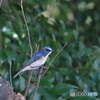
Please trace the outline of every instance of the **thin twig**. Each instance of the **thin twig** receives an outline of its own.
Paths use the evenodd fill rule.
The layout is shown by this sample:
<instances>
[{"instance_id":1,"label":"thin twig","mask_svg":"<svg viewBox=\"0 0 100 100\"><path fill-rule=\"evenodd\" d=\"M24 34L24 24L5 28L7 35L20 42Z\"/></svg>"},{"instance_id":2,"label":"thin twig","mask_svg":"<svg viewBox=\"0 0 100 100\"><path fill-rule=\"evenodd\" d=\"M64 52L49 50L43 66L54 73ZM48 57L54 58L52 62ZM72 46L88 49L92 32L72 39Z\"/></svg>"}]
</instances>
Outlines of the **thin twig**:
<instances>
[{"instance_id":1,"label":"thin twig","mask_svg":"<svg viewBox=\"0 0 100 100\"><path fill-rule=\"evenodd\" d=\"M2 36L0 32L0 49L2 49Z\"/></svg>"},{"instance_id":2,"label":"thin twig","mask_svg":"<svg viewBox=\"0 0 100 100\"><path fill-rule=\"evenodd\" d=\"M42 75L43 69L43 65L40 71L38 76L38 80L36 84L35 82L36 87L33 95L32 96L31 100L34 100L34 98L36 94L39 87L40 82L41 78L47 71L51 65L52 63L58 55L64 48L68 43L67 41L64 45L55 56L52 60L47 68ZM33 84L32 88L34 86Z\"/></svg>"},{"instance_id":3,"label":"thin twig","mask_svg":"<svg viewBox=\"0 0 100 100\"><path fill-rule=\"evenodd\" d=\"M50 67L52 63L59 54L65 47L68 43L67 41L64 45L54 57L51 61L49 65L42 75L43 77L44 75L48 70Z\"/></svg>"},{"instance_id":4,"label":"thin twig","mask_svg":"<svg viewBox=\"0 0 100 100\"><path fill-rule=\"evenodd\" d=\"M32 71L30 71L30 75L27 83L24 95L24 97L26 97L28 90L29 85L31 80L32 75Z\"/></svg>"},{"instance_id":5,"label":"thin twig","mask_svg":"<svg viewBox=\"0 0 100 100\"><path fill-rule=\"evenodd\" d=\"M64 48L68 43L66 42L64 45L55 56L50 63L48 67L44 73L42 75L43 69L43 65L39 73L38 78L38 82L37 82L35 90L31 100L34 100L34 98L37 92L41 78L47 71L51 65L52 63L58 55Z\"/></svg>"},{"instance_id":6,"label":"thin twig","mask_svg":"<svg viewBox=\"0 0 100 100\"><path fill-rule=\"evenodd\" d=\"M30 72L30 73L29 77L25 91L24 95L26 98L27 92L30 90L28 88L32 77L33 71L32 69ZM36 44L35 51L36 53L38 51L39 47L40 46Z\"/></svg>"},{"instance_id":7,"label":"thin twig","mask_svg":"<svg viewBox=\"0 0 100 100\"><path fill-rule=\"evenodd\" d=\"M32 56L32 51L33 53L32 46L30 36L30 34L28 26L25 15L23 7L23 0L21 0L21 9L24 21L26 26L28 37L30 47L31 53L31 58ZM24 96L26 97L28 90L28 89L32 75L32 71L31 70L28 82L26 88Z\"/></svg>"},{"instance_id":8,"label":"thin twig","mask_svg":"<svg viewBox=\"0 0 100 100\"><path fill-rule=\"evenodd\" d=\"M12 87L12 79L11 70L12 62L10 62L10 73L9 71L10 75L10 83Z\"/></svg>"},{"instance_id":9,"label":"thin twig","mask_svg":"<svg viewBox=\"0 0 100 100\"><path fill-rule=\"evenodd\" d=\"M36 94L39 87L40 82L42 75L43 67L42 65L39 73L38 78L38 79L35 89L34 93L31 98L31 100L34 100L34 98Z\"/></svg>"},{"instance_id":10,"label":"thin twig","mask_svg":"<svg viewBox=\"0 0 100 100\"><path fill-rule=\"evenodd\" d=\"M36 82L29 88L28 89L28 90L32 89L36 84L37 86L37 82Z\"/></svg>"},{"instance_id":11,"label":"thin twig","mask_svg":"<svg viewBox=\"0 0 100 100\"><path fill-rule=\"evenodd\" d=\"M2 0L0 0L0 8L2 4Z\"/></svg>"},{"instance_id":12,"label":"thin twig","mask_svg":"<svg viewBox=\"0 0 100 100\"><path fill-rule=\"evenodd\" d=\"M30 47L31 51L31 58L32 56L32 51L33 53L31 40L30 38L30 34L28 26L25 15L23 7L23 0L21 0L21 9L24 20L27 30L27 31L29 42Z\"/></svg>"}]
</instances>

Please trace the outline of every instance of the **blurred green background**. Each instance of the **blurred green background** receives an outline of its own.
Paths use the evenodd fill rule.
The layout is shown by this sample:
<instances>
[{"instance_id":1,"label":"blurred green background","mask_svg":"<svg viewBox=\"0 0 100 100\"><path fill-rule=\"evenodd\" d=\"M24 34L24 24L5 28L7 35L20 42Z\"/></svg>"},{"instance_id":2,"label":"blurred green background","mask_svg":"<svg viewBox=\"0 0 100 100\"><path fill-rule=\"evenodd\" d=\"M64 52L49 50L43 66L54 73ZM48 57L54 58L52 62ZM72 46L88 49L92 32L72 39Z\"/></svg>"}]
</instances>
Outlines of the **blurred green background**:
<instances>
[{"instance_id":1,"label":"blurred green background","mask_svg":"<svg viewBox=\"0 0 100 100\"><path fill-rule=\"evenodd\" d=\"M49 64L52 59L63 46L67 42L69 43L60 54L59 54L50 67L48 71L41 80L40 84L35 100L100 100L100 1L98 0L24 0L23 5L24 10L29 29L30 33L33 51L34 53L36 44L40 46L40 48L44 46L49 46L53 48L54 52L50 56L45 64L45 65L49 65ZM10 82L10 69L11 67L12 80L14 91L24 94L24 90L26 86L29 76L28 71L13 79L13 76L22 68L26 61L30 58L31 52L29 44L29 39L27 34L27 30L22 13L20 4L20 0L2 0L0 7L0 74L2 77ZM98 96L93 96L71 97L69 92L74 92L98 92ZM28 93L26 99L29 100L33 93L35 86ZM34 74L30 85L32 85L35 81Z\"/></svg>"}]
</instances>

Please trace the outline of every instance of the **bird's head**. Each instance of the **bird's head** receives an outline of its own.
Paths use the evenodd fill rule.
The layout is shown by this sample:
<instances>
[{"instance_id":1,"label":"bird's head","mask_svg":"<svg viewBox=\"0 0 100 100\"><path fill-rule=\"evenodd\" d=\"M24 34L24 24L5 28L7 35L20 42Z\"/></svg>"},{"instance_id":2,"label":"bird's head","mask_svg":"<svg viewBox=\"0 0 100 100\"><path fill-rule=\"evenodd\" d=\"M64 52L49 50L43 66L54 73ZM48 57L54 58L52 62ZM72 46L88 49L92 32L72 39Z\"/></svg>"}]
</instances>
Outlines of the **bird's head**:
<instances>
[{"instance_id":1,"label":"bird's head","mask_svg":"<svg viewBox=\"0 0 100 100\"><path fill-rule=\"evenodd\" d=\"M42 52L44 56L50 55L52 51L53 51L51 47L47 46L46 46L42 48L41 51Z\"/></svg>"}]
</instances>

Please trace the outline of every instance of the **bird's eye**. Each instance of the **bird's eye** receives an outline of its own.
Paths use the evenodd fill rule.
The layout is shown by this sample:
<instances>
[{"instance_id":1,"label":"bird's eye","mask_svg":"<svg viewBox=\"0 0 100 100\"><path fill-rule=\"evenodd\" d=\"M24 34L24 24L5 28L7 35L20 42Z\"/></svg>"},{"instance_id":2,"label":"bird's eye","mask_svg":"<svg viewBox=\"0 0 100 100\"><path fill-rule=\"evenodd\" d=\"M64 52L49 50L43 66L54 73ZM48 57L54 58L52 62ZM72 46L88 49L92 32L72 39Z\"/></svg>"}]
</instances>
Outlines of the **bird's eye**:
<instances>
[{"instance_id":1,"label":"bird's eye","mask_svg":"<svg viewBox=\"0 0 100 100\"><path fill-rule=\"evenodd\" d=\"M46 51L52 51L50 49L46 49Z\"/></svg>"}]
</instances>

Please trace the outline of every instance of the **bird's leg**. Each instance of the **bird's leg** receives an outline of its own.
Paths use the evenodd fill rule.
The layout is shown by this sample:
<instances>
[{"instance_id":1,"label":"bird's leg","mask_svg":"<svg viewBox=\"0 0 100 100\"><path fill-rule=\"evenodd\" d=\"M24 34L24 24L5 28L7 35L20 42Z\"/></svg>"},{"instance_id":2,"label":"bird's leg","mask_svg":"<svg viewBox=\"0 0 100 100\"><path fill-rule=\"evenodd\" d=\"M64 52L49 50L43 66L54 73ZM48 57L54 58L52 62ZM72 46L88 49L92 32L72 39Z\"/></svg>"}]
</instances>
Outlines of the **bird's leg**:
<instances>
[{"instance_id":1,"label":"bird's leg","mask_svg":"<svg viewBox=\"0 0 100 100\"><path fill-rule=\"evenodd\" d=\"M43 66L43 68L45 71L48 67L47 66Z\"/></svg>"},{"instance_id":2,"label":"bird's leg","mask_svg":"<svg viewBox=\"0 0 100 100\"><path fill-rule=\"evenodd\" d=\"M41 75L42 73L42 77L43 75L48 68L48 66L43 66L43 69Z\"/></svg>"}]
</instances>

